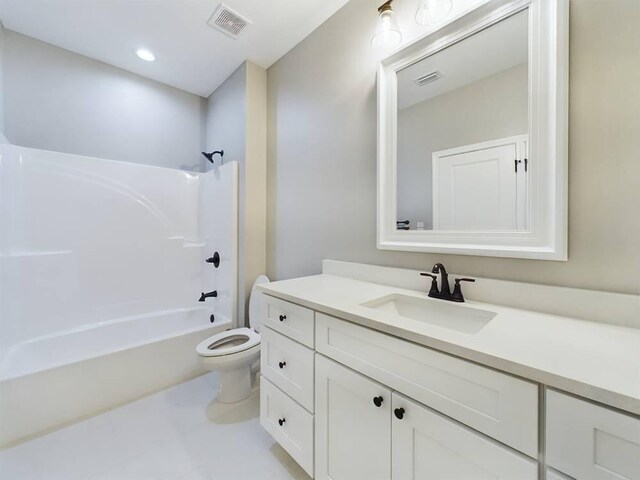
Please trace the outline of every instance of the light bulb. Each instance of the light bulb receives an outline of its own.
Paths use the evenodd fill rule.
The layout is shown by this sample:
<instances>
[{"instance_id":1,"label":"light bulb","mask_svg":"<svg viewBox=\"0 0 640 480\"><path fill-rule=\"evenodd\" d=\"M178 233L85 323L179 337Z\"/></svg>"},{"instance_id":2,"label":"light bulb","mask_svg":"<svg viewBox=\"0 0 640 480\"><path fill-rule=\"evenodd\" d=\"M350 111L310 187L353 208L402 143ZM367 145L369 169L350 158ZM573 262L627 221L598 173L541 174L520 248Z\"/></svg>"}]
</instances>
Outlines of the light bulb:
<instances>
[{"instance_id":1,"label":"light bulb","mask_svg":"<svg viewBox=\"0 0 640 480\"><path fill-rule=\"evenodd\" d=\"M453 7L452 0L419 0L419 6L415 18L417 23L424 26L434 25L444 20L450 13Z\"/></svg>"},{"instance_id":2,"label":"light bulb","mask_svg":"<svg viewBox=\"0 0 640 480\"><path fill-rule=\"evenodd\" d=\"M401 33L393 12L390 7L380 12L379 17L378 29L371 42L374 47L386 49L395 47L401 43L402 39L402 35Z\"/></svg>"}]
</instances>

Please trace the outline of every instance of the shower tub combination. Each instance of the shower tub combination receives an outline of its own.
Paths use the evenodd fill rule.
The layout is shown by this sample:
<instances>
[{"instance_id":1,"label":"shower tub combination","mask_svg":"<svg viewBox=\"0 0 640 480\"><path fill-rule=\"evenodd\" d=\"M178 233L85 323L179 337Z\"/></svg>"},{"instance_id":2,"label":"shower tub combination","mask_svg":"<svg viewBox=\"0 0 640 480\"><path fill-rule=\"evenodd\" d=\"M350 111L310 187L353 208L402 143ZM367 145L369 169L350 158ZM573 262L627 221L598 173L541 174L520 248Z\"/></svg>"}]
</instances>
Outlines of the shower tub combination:
<instances>
[{"instance_id":1,"label":"shower tub combination","mask_svg":"<svg viewBox=\"0 0 640 480\"><path fill-rule=\"evenodd\" d=\"M194 348L202 339L235 326L237 269L237 164L233 162L204 174L42 151L5 145L0 150L0 448L97 413L202 374ZM219 297L199 304L199 292L218 289ZM216 250L221 259L218 269L204 262Z\"/></svg>"}]
</instances>

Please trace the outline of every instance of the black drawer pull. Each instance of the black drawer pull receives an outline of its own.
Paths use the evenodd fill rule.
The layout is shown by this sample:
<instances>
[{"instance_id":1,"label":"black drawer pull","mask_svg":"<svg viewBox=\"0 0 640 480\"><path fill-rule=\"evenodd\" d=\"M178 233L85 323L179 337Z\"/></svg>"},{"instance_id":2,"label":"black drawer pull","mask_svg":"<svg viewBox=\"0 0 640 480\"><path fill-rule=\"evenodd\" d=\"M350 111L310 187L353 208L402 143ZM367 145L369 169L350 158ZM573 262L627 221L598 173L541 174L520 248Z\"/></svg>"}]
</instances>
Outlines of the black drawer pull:
<instances>
[{"instance_id":1,"label":"black drawer pull","mask_svg":"<svg viewBox=\"0 0 640 480\"><path fill-rule=\"evenodd\" d=\"M280 418L282 419L278 419L278 423L280 427L282 427L286 421L286 419L284 418Z\"/></svg>"},{"instance_id":2,"label":"black drawer pull","mask_svg":"<svg viewBox=\"0 0 640 480\"><path fill-rule=\"evenodd\" d=\"M381 407L382 404L384 399L383 398L382 396L377 396L373 398L373 402L376 407Z\"/></svg>"},{"instance_id":3,"label":"black drawer pull","mask_svg":"<svg viewBox=\"0 0 640 480\"><path fill-rule=\"evenodd\" d=\"M280 321L282 322L287 319L286 315L280 315L279 318Z\"/></svg>"},{"instance_id":4,"label":"black drawer pull","mask_svg":"<svg viewBox=\"0 0 640 480\"><path fill-rule=\"evenodd\" d=\"M286 366L286 362L284 361L280 362L279 361L279 365L278 363L280 369L282 369Z\"/></svg>"},{"instance_id":5,"label":"black drawer pull","mask_svg":"<svg viewBox=\"0 0 640 480\"><path fill-rule=\"evenodd\" d=\"M403 408L396 408L394 411L394 415L395 415L397 419L403 419L405 413L405 409Z\"/></svg>"}]
</instances>

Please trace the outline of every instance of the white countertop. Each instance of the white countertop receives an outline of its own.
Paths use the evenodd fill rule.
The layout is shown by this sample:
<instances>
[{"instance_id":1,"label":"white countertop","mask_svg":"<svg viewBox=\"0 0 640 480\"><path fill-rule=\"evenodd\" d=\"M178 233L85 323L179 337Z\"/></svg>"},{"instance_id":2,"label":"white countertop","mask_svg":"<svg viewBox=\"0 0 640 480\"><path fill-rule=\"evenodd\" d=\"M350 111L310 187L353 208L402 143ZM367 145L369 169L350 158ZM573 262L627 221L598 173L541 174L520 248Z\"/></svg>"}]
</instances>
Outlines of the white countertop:
<instances>
[{"instance_id":1,"label":"white countertop","mask_svg":"<svg viewBox=\"0 0 640 480\"><path fill-rule=\"evenodd\" d=\"M496 316L476 334L468 334L364 307L359 304L390 294L399 293L411 296L427 298L426 292L420 292L324 274L259 285L260 290L267 294L401 338L448 353L636 414L640 415L640 330L472 301L461 304L495 312Z\"/></svg>"}]
</instances>

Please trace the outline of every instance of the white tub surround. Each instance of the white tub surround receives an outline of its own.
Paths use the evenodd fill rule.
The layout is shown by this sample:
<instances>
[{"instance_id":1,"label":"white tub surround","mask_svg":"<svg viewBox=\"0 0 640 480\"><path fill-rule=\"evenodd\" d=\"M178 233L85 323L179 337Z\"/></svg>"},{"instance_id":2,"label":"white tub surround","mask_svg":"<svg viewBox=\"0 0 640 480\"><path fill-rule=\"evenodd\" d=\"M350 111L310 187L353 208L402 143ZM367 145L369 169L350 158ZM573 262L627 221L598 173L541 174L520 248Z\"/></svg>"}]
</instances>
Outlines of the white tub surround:
<instances>
[{"instance_id":1,"label":"white tub surround","mask_svg":"<svg viewBox=\"0 0 640 480\"><path fill-rule=\"evenodd\" d=\"M441 478L445 471L449 479L483 478L486 474L504 478L637 478L640 445L640 333L638 329L530 311L472 300L462 304L427 298L428 282L415 271L386 272L393 283L410 283L409 274L423 279L423 292L327 274L341 270L353 277L368 272L370 279L384 278L385 268L325 261L324 274L263 285L263 319L266 329L262 361L263 385L261 423L310 475L318 479L377 478ZM608 470L605 476L598 476L603 466ZM505 290L512 296L514 286Z\"/></svg>"},{"instance_id":2,"label":"white tub surround","mask_svg":"<svg viewBox=\"0 0 640 480\"><path fill-rule=\"evenodd\" d=\"M200 292L218 289L220 294L216 301L206 303L225 317L236 318L237 166L235 162L207 173L197 173L0 144L0 226L1 296L0 353L4 354L15 345L44 336L83 328L115 319L203 305L197 302ZM203 261L218 250L222 260L218 269Z\"/></svg>"},{"instance_id":3,"label":"white tub surround","mask_svg":"<svg viewBox=\"0 0 640 480\"><path fill-rule=\"evenodd\" d=\"M196 173L0 144L0 447L167 387L202 373L193 349L203 339L235 325L237 298L237 165L235 161L206 173ZM217 298L198 303L201 292L218 291ZM219 267L204 261L219 251Z\"/></svg>"}]
</instances>

